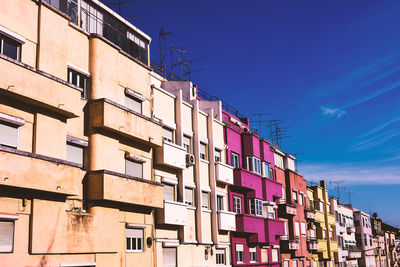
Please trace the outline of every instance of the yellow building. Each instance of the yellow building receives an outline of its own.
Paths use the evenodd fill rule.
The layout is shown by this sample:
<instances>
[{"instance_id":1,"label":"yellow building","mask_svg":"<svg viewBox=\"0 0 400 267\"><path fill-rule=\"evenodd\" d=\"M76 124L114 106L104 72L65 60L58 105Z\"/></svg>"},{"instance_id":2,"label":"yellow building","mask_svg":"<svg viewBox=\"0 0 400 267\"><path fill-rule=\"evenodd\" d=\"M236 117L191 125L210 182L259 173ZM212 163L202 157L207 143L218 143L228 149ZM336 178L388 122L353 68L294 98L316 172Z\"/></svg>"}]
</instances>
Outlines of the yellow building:
<instances>
[{"instance_id":1,"label":"yellow building","mask_svg":"<svg viewBox=\"0 0 400 267\"><path fill-rule=\"evenodd\" d=\"M316 236L317 242L317 248L312 250L314 262L314 266L320 266L331 267L335 266L335 255L338 251L338 245L336 235L336 222L334 208L330 204L330 200L328 196L328 192L326 189L325 181L321 181L319 186L314 186L308 187L307 194L309 203L313 203L313 208L315 211L315 217L314 221L309 223L309 228L310 236Z\"/></svg>"},{"instance_id":2,"label":"yellow building","mask_svg":"<svg viewBox=\"0 0 400 267\"><path fill-rule=\"evenodd\" d=\"M0 232L2 236L0 247L2 266L174 266L199 266L230 265L230 231L235 230L235 215L228 211L228 186L233 183L233 168L225 164L225 145L220 101L198 101L195 87L189 82L168 81L151 70L149 56L151 38L97 0L74 0L70 1L48 0L2 0L0 12L0 95Z\"/></svg>"}]
</instances>

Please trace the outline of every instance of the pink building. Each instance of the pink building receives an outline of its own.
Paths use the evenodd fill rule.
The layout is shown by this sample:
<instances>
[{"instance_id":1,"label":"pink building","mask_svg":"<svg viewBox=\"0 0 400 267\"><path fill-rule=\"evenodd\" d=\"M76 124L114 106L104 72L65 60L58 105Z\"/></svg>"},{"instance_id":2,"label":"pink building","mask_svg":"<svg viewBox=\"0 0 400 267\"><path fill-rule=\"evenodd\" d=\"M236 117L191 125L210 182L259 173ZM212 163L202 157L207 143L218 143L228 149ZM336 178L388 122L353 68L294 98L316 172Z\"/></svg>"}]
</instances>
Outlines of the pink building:
<instances>
[{"instance_id":1,"label":"pink building","mask_svg":"<svg viewBox=\"0 0 400 267\"><path fill-rule=\"evenodd\" d=\"M234 167L234 184L230 189L229 195L230 203L230 210L236 213L236 231L231 233L232 263L233 266L280 266L281 263L279 241L279 237L284 234L284 222L278 219L276 201L282 197L282 185L275 181L274 172L274 154L270 143L262 139L255 134L250 132L247 119L241 119L223 110L223 120L226 124L225 129L225 136L227 147L227 154L228 164Z\"/></svg>"},{"instance_id":2,"label":"pink building","mask_svg":"<svg viewBox=\"0 0 400 267\"><path fill-rule=\"evenodd\" d=\"M362 256L359 260L359 267L370 267L375 266L375 260L374 247L372 241L372 232L370 216L366 213L357 209L353 208L354 214L354 218L356 229L356 239L358 248L362 251Z\"/></svg>"}]
</instances>

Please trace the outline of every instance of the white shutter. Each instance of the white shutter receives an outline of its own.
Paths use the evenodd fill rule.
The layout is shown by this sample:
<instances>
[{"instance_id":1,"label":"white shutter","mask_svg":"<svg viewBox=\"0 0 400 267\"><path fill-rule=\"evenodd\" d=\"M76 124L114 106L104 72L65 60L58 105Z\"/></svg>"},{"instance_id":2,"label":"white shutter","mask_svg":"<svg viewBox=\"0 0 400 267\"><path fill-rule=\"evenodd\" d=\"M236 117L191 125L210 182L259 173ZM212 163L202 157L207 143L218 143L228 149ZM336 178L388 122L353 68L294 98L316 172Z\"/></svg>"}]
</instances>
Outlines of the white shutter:
<instances>
[{"instance_id":1,"label":"white shutter","mask_svg":"<svg viewBox=\"0 0 400 267\"><path fill-rule=\"evenodd\" d=\"M164 200L176 201L175 200L175 186L167 184L164 184Z\"/></svg>"},{"instance_id":2,"label":"white shutter","mask_svg":"<svg viewBox=\"0 0 400 267\"><path fill-rule=\"evenodd\" d=\"M135 99L131 97L127 96L125 96L125 106L130 109L138 113L142 113L142 102Z\"/></svg>"},{"instance_id":3,"label":"white shutter","mask_svg":"<svg viewBox=\"0 0 400 267\"><path fill-rule=\"evenodd\" d=\"M297 260L293 260L293 267L297 267Z\"/></svg>"},{"instance_id":4,"label":"white shutter","mask_svg":"<svg viewBox=\"0 0 400 267\"><path fill-rule=\"evenodd\" d=\"M207 192L202 192L202 207L209 209L210 208L209 203L209 193Z\"/></svg>"},{"instance_id":5,"label":"white shutter","mask_svg":"<svg viewBox=\"0 0 400 267\"><path fill-rule=\"evenodd\" d=\"M272 251L272 260L273 262L277 262L279 258L278 255L278 249L272 249L271 253Z\"/></svg>"},{"instance_id":6,"label":"white shutter","mask_svg":"<svg viewBox=\"0 0 400 267\"><path fill-rule=\"evenodd\" d=\"M165 128L162 129L162 134L163 138L170 142L173 142L173 131L169 129Z\"/></svg>"},{"instance_id":7,"label":"white shutter","mask_svg":"<svg viewBox=\"0 0 400 267\"><path fill-rule=\"evenodd\" d=\"M126 159L125 161L126 165L125 163L126 170L125 168L125 174L135 177L139 178L143 178L143 167L142 163L139 163L129 160Z\"/></svg>"},{"instance_id":8,"label":"white shutter","mask_svg":"<svg viewBox=\"0 0 400 267\"><path fill-rule=\"evenodd\" d=\"M163 267L176 267L176 248L163 248Z\"/></svg>"},{"instance_id":9,"label":"white shutter","mask_svg":"<svg viewBox=\"0 0 400 267\"><path fill-rule=\"evenodd\" d=\"M299 222L295 222L295 236L298 237L300 236L300 227Z\"/></svg>"},{"instance_id":10,"label":"white shutter","mask_svg":"<svg viewBox=\"0 0 400 267\"><path fill-rule=\"evenodd\" d=\"M72 162L77 163L82 165L83 163L83 147L82 147L68 143L67 144L67 151L66 149L67 155L67 160Z\"/></svg>"},{"instance_id":11,"label":"white shutter","mask_svg":"<svg viewBox=\"0 0 400 267\"><path fill-rule=\"evenodd\" d=\"M14 227L14 222L12 221L0 221L0 252L12 252L13 250L13 245Z\"/></svg>"},{"instance_id":12,"label":"white shutter","mask_svg":"<svg viewBox=\"0 0 400 267\"><path fill-rule=\"evenodd\" d=\"M6 124L0 123L0 144L8 146L15 148L17 148L18 144L18 127Z\"/></svg>"},{"instance_id":13,"label":"white shutter","mask_svg":"<svg viewBox=\"0 0 400 267\"><path fill-rule=\"evenodd\" d=\"M249 252L251 253L252 252L256 252L256 247L249 247Z\"/></svg>"},{"instance_id":14,"label":"white shutter","mask_svg":"<svg viewBox=\"0 0 400 267\"><path fill-rule=\"evenodd\" d=\"M206 145L201 143L200 146L200 153L206 155Z\"/></svg>"},{"instance_id":15,"label":"white shutter","mask_svg":"<svg viewBox=\"0 0 400 267\"><path fill-rule=\"evenodd\" d=\"M302 236L306 236L306 228L305 223L301 223L301 234Z\"/></svg>"},{"instance_id":16,"label":"white shutter","mask_svg":"<svg viewBox=\"0 0 400 267\"><path fill-rule=\"evenodd\" d=\"M192 203L193 206L193 189L189 188L185 188L185 202L189 202Z\"/></svg>"},{"instance_id":17,"label":"white shutter","mask_svg":"<svg viewBox=\"0 0 400 267\"><path fill-rule=\"evenodd\" d=\"M129 238L143 238L143 229L126 228L126 237Z\"/></svg>"},{"instance_id":18,"label":"white shutter","mask_svg":"<svg viewBox=\"0 0 400 267\"><path fill-rule=\"evenodd\" d=\"M244 250L244 245L242 244L236 244L236 251L243 252Z\"/></svg>"}]
</instances>

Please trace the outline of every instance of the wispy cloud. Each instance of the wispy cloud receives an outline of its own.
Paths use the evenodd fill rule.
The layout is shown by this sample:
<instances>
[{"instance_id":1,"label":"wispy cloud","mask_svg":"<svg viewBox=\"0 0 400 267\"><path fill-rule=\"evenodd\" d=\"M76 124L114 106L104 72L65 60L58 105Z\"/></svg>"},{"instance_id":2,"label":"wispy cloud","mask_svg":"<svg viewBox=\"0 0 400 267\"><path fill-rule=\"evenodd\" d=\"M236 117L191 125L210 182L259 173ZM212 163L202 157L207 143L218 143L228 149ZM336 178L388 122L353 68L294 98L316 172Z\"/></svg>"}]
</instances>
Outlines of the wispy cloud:
<instances>
[{"instance_id":1,"label":"wispy cloud","mask_svg":"<svg viewBox=\"0 0 400 267\"><path fill-rule=\"evenodd\" d=\"M324 115L328 115L326 116L341 118L344 114L345 116L346 111L338 108L321 107L322 113Z\"/></svg>"},{"instance_id":2,"label":"wispy cloud","mask_svg":"<svg viewBox=\"0 0 400 267\"><path fill-rule=\"evenodd\" d=\"M317 163L303 164L299 166L300 171L307 180L317 181L321 180L334 181L344 181L349 184L396 184L400 184L400 166L386 167L381 167L374 162L374 164L358 164L354 163L346 164L337 164Z\"/></svg>"},{"instance_id":3,"label":"wispy cloud","mask_svg":"<svg viewBox=\"0 0 400 267\"><path fill-rule=\"evenodd\" d=\"M400 121L400 116L393 118L386 122L374 128L359 137L364 137L375 133L385 129L386 128L392 124Z\"/></svg>"},{"instance_id":4,"label":"wispy cloud","mask_svg":"<svg viewBox=\"0 0 400 267\"><path fill-rule=\"evenodd\" d=\"M385 132L381 134L375 136L362 141L350 147L351 151L360 151L375 147L384 143L390 140L391 139L396 137L400 135L400 131L396 130L392 130L392 131Z\"/></svg>"}]
</instances>

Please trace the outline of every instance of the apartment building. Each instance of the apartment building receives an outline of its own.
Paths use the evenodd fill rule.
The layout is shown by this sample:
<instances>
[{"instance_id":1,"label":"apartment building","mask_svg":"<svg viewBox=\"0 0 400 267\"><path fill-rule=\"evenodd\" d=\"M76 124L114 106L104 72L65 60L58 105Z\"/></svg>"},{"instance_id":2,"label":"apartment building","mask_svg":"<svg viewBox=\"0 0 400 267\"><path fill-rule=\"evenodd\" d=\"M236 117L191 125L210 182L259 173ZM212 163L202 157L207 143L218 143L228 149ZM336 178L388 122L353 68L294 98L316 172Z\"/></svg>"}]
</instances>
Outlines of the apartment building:
<instances>
[{"instance_id":1,"label":"apartment building","mask_svg":"<svg viewBox=\"0 0 400 267\"><path fill-rule=\"evenodd\" d=\"M381 226L384 233L385 241L385 250L387 257L388 266L392 266L395 267L399 266L399 250L397 245L396 247L396 238L397 240L400 233L400 229L397 228L382 222Z\"/></svg>"},{"instance_id":2,"label":"apartment building","mask_svg":"<svg viewBox=\"0 0 400 267\"><path fill-rule=\"evenodd\" d=\"M330 200L330 204L333 208L335 212L336 220L336 233L338 245L338 251L335 255L336 267L358 267L358 259L361 258L361 251L357 248L356 244L355 233L355 227L354 223L353 210L347 205L342 205L339 199L331 197Z\"/></svg>"},{"instance_id":3,"label":"apartment building","mask_svg":"<svg viewBox=\"0 0 400 267\"><path fill-rule=\"evenodd\" d=\"M383 230L382 229L382 220L375 217L376 218L371 218L371 222L373 239L372 239L374 251L375 259L375 265L378 267L385 267L390 266L388 260L386 248L385 243L385 234Z\"/></svg>"},{"instance_id":4,"label":"apartment building","mask_svg":"<svg viewBox=\"0 0 400 267\"><path fill-rule=\"evenodd\" d=\"M190 81L168 81L153 72L151 78L153 100L152 105L152 116L163 125L162 133L163 139L162 146L155 149L154 173L156 181L164 184L164 208L157 210L156 216L157 266L230 266L231 262L230 247L230 232L236 229L235 213L229 211L228 185L233 184L233 167L227 165L226 148L224 137L224 126L222 122L221 101L208 101L198 98L196 88Z\"/></svg>"},{"instance_id":5,"label":"apartment building","mask_svg":"<svg viewBox=\"0 0 400 267\"><path fill-rule=\"evenodd\" d=\"M314 190L310 187L307 186L307 202L306 209L307 231L307 247L309 251L312 255L311 264L309 264L309 266L316 267L320 266L320 264L318 258L318 242L317 227L318 223L316 223L316 212L314 204ZM320 220L321 216L319 216Z\"/></svg>"},{"instance_id":6,"label":"apartment building","mask_svg":"<svg viewBox=\"0 0 400 267\"><path fill-rule=\"evenodd\" d=\"M281 262L280 253L279 237L284 234L284 224L277 216L277 208L276 200L282 197L282 185L275 180L274 171L274 162L271 144L250 131L248 119L242 119L223 109L223 120L225 124L225 135L227 146L227 154L228 162L234 169L234 184L230 187L229 192L230 210L236 214L236 231L231 233L232 266L280 266Z\"/></svg>"},{"instance_id":7,"label":"apartment building","mask_svg":"<svg viewBox=\"0 0 400 267\"><path fill-rule=\"evenodd\" d=\"M331 200L328 196L328 191L326 187L325 181L320 181L320 185L309 187L312 192L309 197L314 203L314 208L316 213L315 218L314 224L317 236L317 241L318 247L316 251L314 249L313 253L314 265L329 267L335 265L335 256L338 252L338 245L336 233L336 225L335 212L334 208L331 204Z\"/></svg>"},{"instance_id":8,"label":"apartment building","mask_svg":"<svg viewBox=\"0 0 400 267\"><path fill-rule=\"evenodd\" d=\"M307 192L306 181L301 175L296 172L295 165L296 158L275 148L274 153L275 166L277 181L283 184L283 196L279 203L279 217L283 220L285 220L285 231L286 235L280 240L283 266L291 266L295 267L300 266L311 266L311 254L307 247L307 219L306 221Z\"/></svg>"},{"instance_id":9,"label":"apartment building","mask_svg":"<svg viewBox=\"0 0 400 267\"><path fill-rule=\"evenodd\" d=\"M163 208L163 185L155 180L152 171L154 149L163 147L162 134L163 124L152 118L149 55L149 37L98 1L51 1L14 0L1 2L0 30L1 48L0 62L2 73L0 77L0 152L2 164L0 168L0 208L1 256L2 266L154 266L156 261L154 223L156 210Z\"/></svg>"},{"instance_id":10,"label":"apartment building","mask_svg":"<svg viewBox=\"0 0 400 267\"><path fill-rule=\"evenodd\" d=\"M375 249L372 243L372 231L370 218L369 214L355 208L353 208L354 220L356 228L356 237L357 247L362 251L362 257L358 261L359 266L364 267L375 266Z\"/></svg>"}]
</instances>

